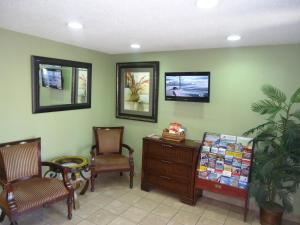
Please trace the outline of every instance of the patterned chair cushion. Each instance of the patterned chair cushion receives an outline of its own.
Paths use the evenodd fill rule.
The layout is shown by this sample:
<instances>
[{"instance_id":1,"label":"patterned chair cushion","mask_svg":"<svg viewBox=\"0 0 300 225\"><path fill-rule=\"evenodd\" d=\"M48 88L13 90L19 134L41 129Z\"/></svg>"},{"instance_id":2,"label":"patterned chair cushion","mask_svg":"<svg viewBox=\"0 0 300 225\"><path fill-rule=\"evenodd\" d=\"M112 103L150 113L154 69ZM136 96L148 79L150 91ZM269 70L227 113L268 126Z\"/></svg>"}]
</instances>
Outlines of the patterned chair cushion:
<instances>
[{"instance_id":1,"label":"patterned chair cushion","mask_svg":"<svg viewBox=\"0 0 300 225\"><path fill-rule=\"evenodd\" d=\"M100 155L96 156L95 161L95 170L98 171L103 171L122 170L130 170L129 158L125 156L118 154L112 154L108 155Z\"/></svg>"},{"instance_id":2,"label":"patterned chair cushion","mask_svg":"<svg viewBox=\"0 0 300 225\"><path fill-rule=\"evenodd\" d=\"M32 143L27 143L5 147L0 148L1 155L3 160L3 168L1 168L2 173L6 172L7 181L10 182L21 178L33 176L39 174L39 167L38 163L39 159L39 142L30 142Z\"/></svg>"},{"instance_id":3,"label":"patterned chair cushion","mask_svg":"<svg viewBox=\"0 0 300 225\"><path fill-rule=\"evenodd\" d=\"M13 191L17 206L17 209L19 213L35 207L40 207L44 204L53 201L61 199L68 195L68 192L63 183L63 181L57 179L43 178L35 177L37 178L33 178L26 180L17 182L12 184ZM5 202L6 191L3 191L0 195L0 201Z\"/></svg>"}]
</instances>

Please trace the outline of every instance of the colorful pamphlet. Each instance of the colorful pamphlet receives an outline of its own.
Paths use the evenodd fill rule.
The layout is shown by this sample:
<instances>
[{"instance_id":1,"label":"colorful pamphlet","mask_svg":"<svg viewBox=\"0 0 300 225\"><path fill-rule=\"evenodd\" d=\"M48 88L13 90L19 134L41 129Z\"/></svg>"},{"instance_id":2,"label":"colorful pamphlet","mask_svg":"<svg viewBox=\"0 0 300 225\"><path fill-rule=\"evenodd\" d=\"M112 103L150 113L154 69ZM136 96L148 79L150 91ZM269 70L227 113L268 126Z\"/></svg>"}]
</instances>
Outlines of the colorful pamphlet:
<instances>
[{"instance_id":1,"label":"colorful pamphlet","mask_svg":"<svg viewBox=\"0 0 300 225\"><path fill-rule=\"evenodd\" d=\"M241 174L241 168L232 166L232 176L238 176L238 178Z\"/></svg>"},{"instance_id":2,"label":"colorful pamphlet","mask_svg":"<svg viewBox=\"0 0 300 225\"><path fill-rule=\"evenodd\" d=\"M221 176L220 181L221 184L230 185L231 183L230 178L225 176Z\"/></svg>"},{"instance_id":3,"label":"colorful pamphlet","mask_svg":"<svg viewBox=\"0 0 300 225\"><path fill-rule=\"evenodd\" d=\"M247 182L243 182L239 181L238 187L242 189L247 189L248 185L248 183Z\"/></svg>"},{"instance_id":4,"label":"colorful pamphlet","mask_svg":"<svg viewBox=\"0 0 300 225\"><path fill-rule=\"evenodd\" d=\"M249 176L250 168L250 167L246 165L242 165L241 168L241 176L245 176L248 177Z\"/></svg>"},{"instance_id":5,"label":"colorful pamphlet","mask_svg":"<svg viewBox=\"0 0 300 225\"><path fill-rule=\"evenodd\" d=\"M213 153L217 154L218 152L218 147L212 146L211 149L211 153Z\"/></svg>"},{"instance_id":6,"label":"colorful pamphlet","mask_svg":"<svg viewBox=\"0 0 300 225\"><path fill-rule=\"evenodd\" d=\"M204 145L212 147L210 146L218 146L220 141L220 137L219 134L209 133L207 133L204 139Z\"/></svg>"},{"instance_id":7,"label":"colorful pamphlet","mask_svg":"<svg viewBox=\"0 0 300 225\"><path fill-rule=\"evenodd\" d=\"M247 137L238 137L230 135L221 134L207 133L204 140L201 153L199 157L199 161L197 169L199 178L206 179L217 182L234 187L244 189L248 188L250 170L253 147L252 139Z\"/></svg>"},{"instance_id":8,"label":"colorful pamphlet","mask_svg":"<svg viewBox=\"0 0 300 225\"><path fill-rule=\"evenodd\" d=\"M242 161L242 159L238 158L233 158L232 165L236 167L241 167Z\"/></svg>"},{"instance_id":9,"label":"colorful pamphlet","mask_svg":"<svg viewBox=\"0 0 300 225\"><path fill-rule=\"evenodd\" d=\"M248 180L248 177L246 176L240 176L240 177L239 181L244 182L246 182L247 184Z\"/></svg>"},{"instance_id":10,"label":"colorful pamphlet","mask_svg":"<svg viewBox=\"0 0 300 225\"><path fill-rule=\"evenodd\" d=\"M233 160L233 156L231 156L225 155L224 162L226 164L227 164L231 165Z\"/></svg>"},{"instance_id":11,"label":"colorful pamphlet","mask_svg":"<svg viewBox=\"0 0 300 225\"><path fill-rule=\"evenodd\" d=\"M239 137L238 135L236 142L237 145L241 147L243 148L241 149L252 149L253 147L253 140L252 138L244 137Z\"/></svg>"},{"instance_id":12,"label":"colorful pamphlet","mask_svg":"<svg viewBox=\"0 0 300 225\"><path fill-rule=\"evenodd\" d=\"M228 171L231 172L232 170L232 166L227 164L224 164L224 171Z\"/></svg>"},{"instance_id":13,"label":"colorful pamphlet","mask_svg":"<svg viewBox=\"0 0 300 225\"><path fill-rule=\"evenodd\" d=\"M201 152L205 153L209 153L210 151L210 147L205 145L202 146L202 151Z\"/></svg>"},{"instance_id":14,"label":"colorful pamphlet","mask_svg":"<svg viewBox=\"0 0 300 225\"><path fill-rule=\"evenodd\" d=\"M232 173L233 172L229 171L223 170L223 175L227 177L231 177Z\"/></svg>"}]
</instances>

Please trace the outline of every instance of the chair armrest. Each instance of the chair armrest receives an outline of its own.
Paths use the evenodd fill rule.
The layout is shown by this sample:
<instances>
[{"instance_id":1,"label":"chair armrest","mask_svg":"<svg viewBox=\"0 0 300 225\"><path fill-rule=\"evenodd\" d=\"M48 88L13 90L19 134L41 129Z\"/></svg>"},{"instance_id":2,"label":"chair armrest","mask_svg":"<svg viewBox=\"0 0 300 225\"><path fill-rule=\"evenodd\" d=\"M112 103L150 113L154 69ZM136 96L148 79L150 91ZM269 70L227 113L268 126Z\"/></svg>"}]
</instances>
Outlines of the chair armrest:
<instances>
[{"instance_id":1,"label":"chair armrest","mask_svg":"<svg viewBox=\"0 0 300 225\"><path fill-rule=\"evenodd\" d=\"M134 152L134 151L130 146L126 144L122 144L122 148L123 147L129 151L129 157L133 157L132 156Z\"/></svg>"},{"instance_id":2,"label":"chair armrest","mask_svg":"<svg viewBox=\"0 0 300 225\"><path fill-rule=\"evenodd\" d=\"M48 166L51 171L58 172L62 174L64 186L70 191L73 191L73 188L68 177L68 173L71 173L71 169L55 163L47 161L41 162L41 165L44 166Z\"/></svg>"},{"instance_id":3,"label":"chair armrest","mask_svg":"<svg viewBox=\"0 0 300 225\"><path fill-rule=\"evenodd\" d=\"M17 207L16 202L14 195L13 190L11 183L6 181L0 180L0 183L4 191L5 189L6 193L5 199L8 204L8 208L9 207L11 211L17 211Z\"/></svg>"},{"instance_id":4,"label":"chair armrest","mask_svg":"<svg viewBox=\"0 0 300 225\"><path fill-rule=\"evenodd\" d=\"M90 167L93 166L95 166L95 162L96 152L96 145L93 145L91 148L90 154L91 156L91 160Z\"/></svg>"},{"instance_id":5,"label":"chair armrest","mask_svg":"<svg viewBox=\"0 0 300 225\"><path fill-rule=\"evenodd\" d=\"M56 163L51 162L47 161L43 161L45 162L41 162L42 166L47 166L49 167L51 171L59 172L62 173L62 174L71 172L71 169L67 167L65 167Z\"/></svg>"}]
</instances>

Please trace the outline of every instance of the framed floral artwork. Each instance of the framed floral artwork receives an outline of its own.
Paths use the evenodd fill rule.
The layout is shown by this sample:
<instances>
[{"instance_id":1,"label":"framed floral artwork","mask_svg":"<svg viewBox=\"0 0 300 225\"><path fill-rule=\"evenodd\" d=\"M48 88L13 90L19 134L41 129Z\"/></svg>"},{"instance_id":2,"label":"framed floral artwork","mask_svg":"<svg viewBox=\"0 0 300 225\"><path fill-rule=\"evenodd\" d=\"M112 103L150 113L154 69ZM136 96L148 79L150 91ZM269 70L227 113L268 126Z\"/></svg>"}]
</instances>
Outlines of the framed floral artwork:
<instances>
[{"instance_id":1,"label":"framed floral artwork","mask_svg":"<svg viewBox=\"0 0 300 225\"><path fill-rule=\"evenodd\" d=\"M116 117L126 119L138 120L157 123L158 99L159 75L159 61L153 61L151 62L140 62L118 63L116 65L117 83L116 106Z\"/></svg>"}]
</instances>

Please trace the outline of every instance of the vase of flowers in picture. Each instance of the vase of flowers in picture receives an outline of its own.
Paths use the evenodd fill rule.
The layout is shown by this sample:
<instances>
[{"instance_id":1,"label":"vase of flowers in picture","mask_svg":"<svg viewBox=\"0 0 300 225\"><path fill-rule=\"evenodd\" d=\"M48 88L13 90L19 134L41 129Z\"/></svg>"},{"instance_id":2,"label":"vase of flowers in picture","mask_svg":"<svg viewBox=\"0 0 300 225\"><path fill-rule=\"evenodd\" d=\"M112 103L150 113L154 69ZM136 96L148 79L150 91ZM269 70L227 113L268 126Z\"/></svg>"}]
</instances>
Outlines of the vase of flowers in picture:
<instances>
[{"instance_id":1,"label":"vase of flowers in picture","mask_svg":"<svg viewBox=\"0 0 300 225\"><path fill-rule=\"evenodd\" d=\"M129 96L128 101L133 102L138 102L140 99L140 94L143 90L144 86L147 84L149 84L149 78L146 76L140 76L140 79L139 76L135 77L133 72L127 72L126 75L126 86L129 88L130 92Z\"/></svg>"}]
</instances>

